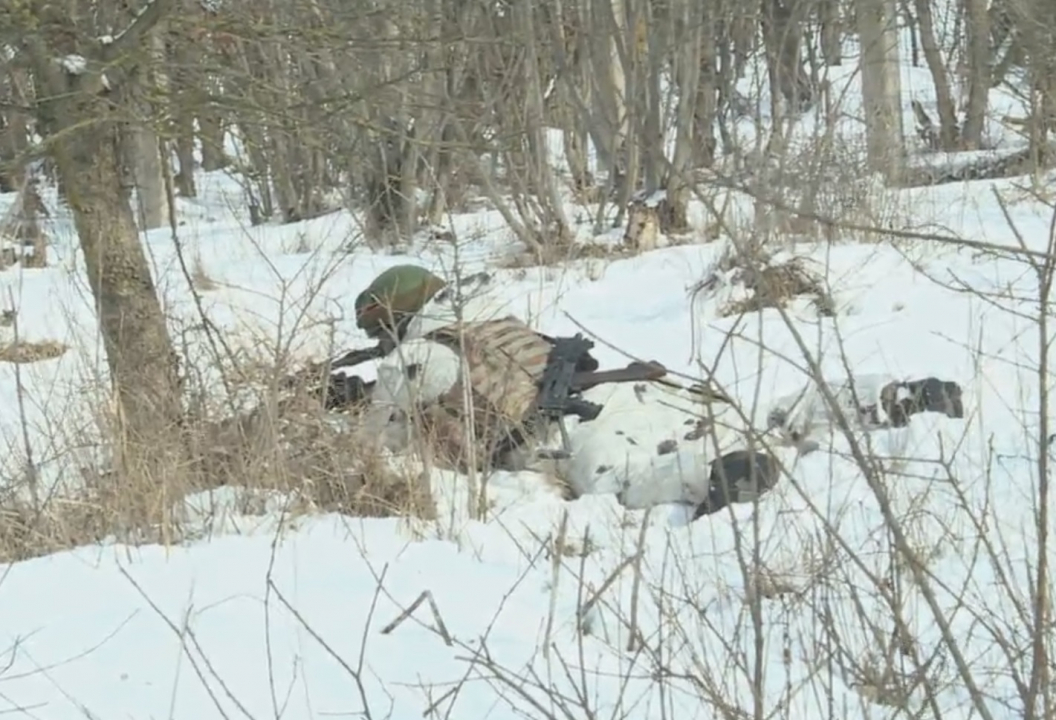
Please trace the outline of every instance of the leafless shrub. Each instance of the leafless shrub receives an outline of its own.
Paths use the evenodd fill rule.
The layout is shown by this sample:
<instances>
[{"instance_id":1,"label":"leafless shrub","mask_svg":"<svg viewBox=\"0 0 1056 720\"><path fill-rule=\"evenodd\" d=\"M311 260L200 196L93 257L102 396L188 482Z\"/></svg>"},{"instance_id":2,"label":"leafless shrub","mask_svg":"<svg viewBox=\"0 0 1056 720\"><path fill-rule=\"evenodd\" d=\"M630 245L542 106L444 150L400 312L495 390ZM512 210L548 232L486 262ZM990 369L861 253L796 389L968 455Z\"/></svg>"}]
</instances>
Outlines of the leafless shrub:
<instances>
[{"instance_id":1,"label":"leafless shrub","mask_svg":"<svg viewBox=\"0 0 1056 720\"><path fill-rule=\"evenodd\" d=\"M772 265L756 270L745 270L742 275L735 278L751 294L748 298L731 302L720 310L721 315L728 316L760 311L766 308L785 307L789 300L798 297L810 297L819 314L831 316L834 312L833 301L817 277L807 271L801 261L794 259L782 264Z\"/></svg>"},{"instance_id":2,"label":"leafless shrub","mask_svg":"<svg viewBox=\"0 0 1056 720\"><path fill-rule=\"evenodd\" d=\"M363 445L350 430L357 420L350 416L343 422L328 416L315 397L285 397L282 402L273 404L262 398L255 409L247 414L215 420L198 419L190 437L193 477L198 478L198 490L207 490L223 486L264 490L291 496L303 511L318 510L364 517L385 517L397 515L428 517L434 513L429 486L429 478L400 472L382 457L374 446Z\"/></svg>"},{"instance_id":3,"label":"leafless shrub","mask_svg":"<svg viewBox=\"0 0 1056 720\"><path fill-rule=\"evenodd\" d=\"M758 312L768 308L786 308L789 302L797 298L808 298L820 316L831 316L835 314L835 302L825 286L824 278L809 266L807 261L799 257L777 258L753 242L741 247L729 246L706 277L691 288L691 296L703 295L714 297L719 290L735 295L722 304L719 311L721 316L726 317Z\"/></svg>"},{"instance_id":4,"label":"leafless shrub","mask_svg":"<svg viewBox=\"0 0 1056 720\"><path fill-rule=\"evenodd\" d=\"M528 249L507 255L498 261L497 266L504 269L521 269L542 266L557 266L582 260L612 260L628 256L627 252L623 247L598 243L569 243L565 244L549 243L533 251Z\"/></svg>"}]
</instances>

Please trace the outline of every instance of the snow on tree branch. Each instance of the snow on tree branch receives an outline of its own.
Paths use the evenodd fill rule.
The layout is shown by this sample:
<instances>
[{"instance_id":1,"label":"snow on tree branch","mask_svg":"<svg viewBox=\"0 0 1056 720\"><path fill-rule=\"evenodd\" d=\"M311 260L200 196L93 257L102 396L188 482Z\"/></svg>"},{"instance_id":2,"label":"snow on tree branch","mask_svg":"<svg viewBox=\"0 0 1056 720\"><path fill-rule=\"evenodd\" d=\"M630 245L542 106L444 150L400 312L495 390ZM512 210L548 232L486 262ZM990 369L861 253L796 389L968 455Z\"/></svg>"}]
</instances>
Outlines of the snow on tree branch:
<instances>
[{"instance_id":1,"label":"snow on tree branch","mask_svg":"<svg viewBox=\"0 0 1056 720\"><path fill-rule=\"evenodd\" d=\"M114 36L109 43L103 43L102 58L104 62L112 60L140 43L143 38L174 6L175 0L153 0L144 7L126 29Z\"/></svg>"},{"instance_id":2,"label":"snow on tree branch","mask_svg":"<svg viewBox=\"0 0 1056 720\"><path fill-rule=\"evenodd\" d=\"M82 56L77 54L69 54L59 59L58 62L66 72L72 75L83 75L87 69L88 64L86 59Z\"/></svg>"}]
</instances>

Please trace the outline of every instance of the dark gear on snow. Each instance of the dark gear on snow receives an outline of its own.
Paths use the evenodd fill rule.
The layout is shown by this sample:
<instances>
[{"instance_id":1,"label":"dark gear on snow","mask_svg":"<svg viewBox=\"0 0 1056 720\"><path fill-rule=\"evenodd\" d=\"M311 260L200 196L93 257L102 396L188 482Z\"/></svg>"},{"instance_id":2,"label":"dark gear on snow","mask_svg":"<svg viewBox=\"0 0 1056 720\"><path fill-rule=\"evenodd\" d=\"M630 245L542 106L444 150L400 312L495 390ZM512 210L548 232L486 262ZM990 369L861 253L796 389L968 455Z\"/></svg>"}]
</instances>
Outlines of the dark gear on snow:
<instances>
[{"instance_id":1,"label":"dark gear on snow","mask_svg":"<svg viewBox=\"0 0 1056 720\"><path fill-rule=\"evenodd\" d=\"M929 377L919 380L890 383L881 390L881 404L892 427L905 427L912 415L927 412L941 413L950 418L959 419L964 418L964 409L961 387L955 382L940 380L934 377Z\"/></svg>"},{"instance_id":2,"label":"dark gear on snow","mask_svg":"<svg viewBox=\"0 0 1056 720\"><path fill-rule=\"evenodd\" d=\"M560 433L561 449L540 451L540 456L552 459L567 459L570 455L570 442L564 422L564 416L575 415L582 421L591 421L599 415L603 406L582 399L582 392L598 385L619 382L641 382L661 379L666 375L666 368L657 362L648 363L634 362L624 368L607 371L597 371L597 362L588 354L595 344L578 333L573 337L549 339L552 345L540 383L536 403L536 409L542 422L556 424Z\"/></svg>"},{"instance_id":3,"label":"dark gear on snow","mask_svg":"<svg viewBox=\"0 0 1056 720\"><path fill-rule=\"evenodd\" d=\"M714 513L734 503L750 503L775 486L780 476L780 470L777 460L769 454L747 451L735 451L726 454L711 463L711 471L709 481L709 492L707 498L697 506L693 519Z\"/></svg>"}]
</instances>

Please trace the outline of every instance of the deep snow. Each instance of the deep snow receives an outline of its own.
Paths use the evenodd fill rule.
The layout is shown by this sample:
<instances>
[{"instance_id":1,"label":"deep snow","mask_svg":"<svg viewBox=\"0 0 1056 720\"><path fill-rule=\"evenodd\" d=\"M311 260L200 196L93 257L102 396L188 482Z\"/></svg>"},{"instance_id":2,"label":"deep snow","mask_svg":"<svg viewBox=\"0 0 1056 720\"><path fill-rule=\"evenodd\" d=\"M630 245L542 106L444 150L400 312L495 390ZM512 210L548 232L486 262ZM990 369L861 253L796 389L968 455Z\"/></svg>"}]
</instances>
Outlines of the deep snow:
<instances>
[{"instance_id":1,"label":"deep snow","mask_svg":"<svg viewBox=\"0 0 1056 720\"><path fill-rule=\"evenodd\" d=\"M754 508L744 505L688 525L682 510L624 511L610 495L564 503L530 478L499 472L491 482L497 505L486 523L465 517L464 480L446 472L433 479L442 507L438 523L283 515L277 502L262 516L214 519L208 538L176 547L93 546L5 566L0 583L0 711L34 718L313 718L334 715L389 717L513 718L510 701L531 717L588 716L650 718L711 718L718 714L701 686L750 713L756 648L747 601L752 589L738 562L757 537L761 563L794 592L762 603L760 686L765 709L792 718L893 717L897 708L866 702L857 679L826 662L826 625L837 632L847 657L868 665L879 652L876 638L858 619L889 616L869 574L888 575L891 556L878 505L840 437L794 464L792 475ZM935 598L996 718L1020 717L1006 657L995 648L994 633L1017 631L1015 604L998 582L998 568L979 555L980 537L1007 548L1003 569L1024 597L1033 544L1039 390L1036 276L1024 262L934 242L863 243L850 234L831 246L804 243L788 248L825 276L836 302L836 318L819 318L806 301L791 305L794 326L829 375L857 372L952 378L965 388L969 417L963 421L920 415L905 429L872 433L867 440L890 474L886 490L938 585ZM718 314L735 289L706 294L691 291L717 265L724 243L693 242L626 259L581 261L561 268L495 269L511 241L496 212L453 217L457 245L435 244L392 255L345 252L356 227L345 213L285 227L248 227L233 182L216 174L200 178L200 200L180 200L181 248L218 286L203 294L207 313L240 352L259 352L262 338L302 359L366 343L349 312L356 293L383 268L412 259L442 270L457 260L467 273L488 267L501 278L511 309L549 333L592 332L602 365L623 365L626 355L663 361L671 370L698 378L704 368L749 408L800 388L803 354L776 311L730 319ZM103 364L82 266L68 217L54 212L51 268L0 272L0 298L13 297L23 338L64 340L75 348L57 360L20 367L34 449L50 478L69 461L56 446L86 433ZM1010 183L976 183L906 191L897 196L901 229L945 229L971 239L1016 245L990 189L1010 190ZM936 651L934 695L945 720L969 716L968 692L941 642L941 630L915 584L905 583L901 611L923 658ZM175 333L203 353L195 308L167 230L145 237ZM0 364L0 433L9 440L8 471L22 462L15 367ZM1010 211L1032 250L1047 248L1051 210L1020 198ZM452 643L446 644L427 603L388 635L380 632L424 591L430 592ZM556 554L553 540L567 512L567 547ZM632 615L646 649L628 650ZM626 560L640 551L640 588ZM919 88L920 70L907 69L903 79Z\"/></svg>"}]
</instances>

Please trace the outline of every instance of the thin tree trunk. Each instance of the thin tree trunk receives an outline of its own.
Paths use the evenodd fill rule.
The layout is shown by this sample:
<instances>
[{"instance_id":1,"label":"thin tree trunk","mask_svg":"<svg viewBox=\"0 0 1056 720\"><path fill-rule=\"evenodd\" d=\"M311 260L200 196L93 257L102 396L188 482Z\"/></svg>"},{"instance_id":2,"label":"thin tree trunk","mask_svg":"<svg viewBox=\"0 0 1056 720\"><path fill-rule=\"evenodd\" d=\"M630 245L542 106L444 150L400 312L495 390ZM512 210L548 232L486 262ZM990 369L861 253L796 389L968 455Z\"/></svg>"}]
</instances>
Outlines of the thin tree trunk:
<instances>
[{"instance_id":1,"label":"thin tree trunk","mask_svg":"<svg viewBox=\"0 0 1056 720\"><path fill-rule=\"evenodd\" d=\"M840 20L839 0L820 0L819 9L821 24L821 48L824 61L827 66L840 66L842 62L842 28Z\"/></svg>"},{"instance_id":2,"label":"thin tree trunk","mask_svg":"<svg viewBox=\"0 0 1056 720\"><path fill-rule=\"evenodd\" d=\"M562 124L565 156L569 166L574 191L581 200L590 200L585 194L593 187L594 182L589 166L587 153L588 135L587 124L581 112L577 112L574 95L578 94L586 104L590 102L590 84L586 81L586 60L588 56L581 40L585 33L585 28L579 27L574 31L574 36L569 38L565 28L568 18L562 0L554 0L554 17L551 30L551 41L560 43L562 50L558 55L559 60L564 59L569 66L561 69L570 76L568 82L561 82L556 90L562 111L563 120Z\"/></svg>"},{"instance_id":3,"label":"thin tree trunk","mask_svg":"<svg viewBox=\"0 0 1056 720\"><path fill-rule=\"evenodd\" d=\"M969 74L968 82L969 88L964 123L961 134L965 149L978 149L981 143L988 104L988 94L991 83L990 63L991 59L989 14L986 0L965 0L968 38Z\"/></svg>"},{"instance_id":4,"label":"thin tree trunk","mask_svg":"<svg viewBox=\"0 0 1056 720\"><path fill-rule=\"evenodd\" d=\"M661 230L665 232L682 232L688 229L687 209L692 181L689 175L696 147L704 142L706 138L698 137L697 132L701 127L697 115L699 101L698 94L702 89L707 93L707 88L701 88L702 64L702 48L704 41L705 21L703 14L693 0L683 0L671 8L671 13L676 19L673 65L673 75L677 80L678 98L676 112L676 133L675 146L666 183L667 195L667 211L661 215Z\"/></svg>"},{"instance_id":5,"label":"thin tree trunk","mask_svg":"<svg viewBox=\"0 0 1056 720\"><path fill-rule=\"evenodd\" d=\"M0 113L0 192L15 192L23 185L24 163L20 156L28 147L28 132L27 117L22 113L12 108ZM27 84L17 70L10 69L5 82L0 87L0 100L5 100L13 105L28 104L25 92Z\"/></svg>"},{"instance_id":6,"label":"thin tree trunk","mask_svg":"<svg viewBox=\"0 0 1056 720\"><path fill-rule=\"evenodd\" d=\"M858 0L857 18L861 49L863 100L866 123L868 160L873 169L882 173L890 186L900 182L903 171L903 132L897 26L897 8L895 0Z\"/></svg>"},{"instance_id":7,"label":"thin tree trunk","mask_svg":"<svg viewBox=\"0 0 1056 720\"><path fill-rule=\"evenodd\" d=\"M148 230L164 227L169 223L168 208L162 163L169 160L163 156L154 126L158 115L149 101L140 99L137 104L141 113L140 120L127 136L137 192L137 199L141 229ZM148 37L150 62L142 63L135 77L135 91L138 98L144 98L153 92L164 91L166 82L163 71L164 63L164 41L160 31L156 30Z\"/></svg>"},{"instance_id":8,"label":"thin tree trunk","mask_svg":"<svg viewBox=\"0 0 1056 720\"><path fill-rule=\"evenodd\" d=\"M201 144L201 166L203 171L210 172L222 169L227 166L229 161L224 148L224 118L215 101L207 101L198 111L198 134ZM215 78L208 77L203 79L207 87L213 88L215 93L220 93L219 84Z\"/></svg>"},{"instance_id":9,"label":"thin tree trunk","mask_svg":"<svg viewBox=\"0 0 1056 720\"><path fill-rule=\"evenodd\" d=\"M955 106L945 64L936 38L930 0L914 0L917 16L923 53L933 79L940 125L939 133L942 149L948 151L957 150L959 132Z\"/></svg>"},{"instance_id":10,"label":"thin tree trunk","mask_svg":"<svg viewBox=\"0 0 1056 720\"><path fill-rule=\"evenodd\" d=\"M764 40L767 52L768 74L771 83L784 100L789 113L796 114L802 112L813 103L815 92L809 78L804 72L800 50L803 38L804 9L807 5L806 0L764 0L763 14ZM777 125L779 121L776 115L773 123Z\"/></svg>"},{"instance_id":11,"label":"thin tree trunk","mask_svg":"<svg viewBox=\"0 0 1056 720\"><path fill-rule=\"evenodd\" d=\"M529 183L538 197L543 223L544 236L559 245L570 238L570 226L556 184L550 164L541 78L539 74L539 37L535 29L534 8L526 5L519 7L519 24L524 30L527 50L524 62L526 89L526 134L531 156L529 163Z\"/></svg>"},{"instance_id":12,"label":"thin tree trunk","mask_svg":"<svg viewBox=\"0 0 1056 720\"><path fill-rule=\"evenodd\" d=\"M173 119L173 142L179 168L173 179L176 191L181 197L195 197L197 193L194 178L194 150L195 136L194 125L196 97L195 88L195 75L200 75L194 69L200 56L196 49L198 45L185 36L169 36L168 51L173 67L170 79L170 114Z\"/></svg>"},{"instance_id":13,"label":"thin tree trunk","mask_svg":"<svg viewBox=\"0 0 1056 720\"><path fill-rule=\"evenodd\" d=\"M97 308L109 365L121 401L128 432L134 435L153 436L157 433L171 434L180 416L176 357L168 335L165 320L143 248L139 238L126 192L122 190L118 161L118 128L114 127L71 135L59 157L59 172L63 175ZM68 146L77 141L76 150Z\"/></svg>"},{"instance_id":14,"label":"thin tree trunk","mask_svg":"<svg viewBox=\"0 0 1056 720\"><path fill-rule=\"evenodd\" d=\"M129 151L133 164L140 226L145 231L167 226L169 222L168 215L168 206L165 195L158 136L151 128L141 126L130 130L127 137L130 146Z\"/></svg>"},{"instance_id":15,"label":"thin tree trunk","mask_svg":"<svg viewBox=\"0 0 1056 720\"><path fill-rule=\"evenodd\" d=\"M16 202L18 214L18 238L23 246L29 245L32 249L32 256L22 256L22 267L42 268L48 265L47 238L42 225L42 218L47 216L47 210L39 194L38 187L38 180L31 166L25 172L22 189Z\"/></svg>"},{"instance_id":16,"label":"thin tree trunk","mask_svg":"<svg viewBox=\"0 0 1056 720\"><path fill-rule=\"evenodd\" d=\"M667 23L656 19L652 11L652 3L644 2L637 8L636 29L636 41L638 57L642 62L644 72L640 76L644 82L640 90L645 110L639 126L642 151L642 165L645 192L650 195L663 188L663 179L667 174L664 130L662 117L665 103L661 87L661 78L670 41L666 31Z\"/></svg>"}]
</instances>

